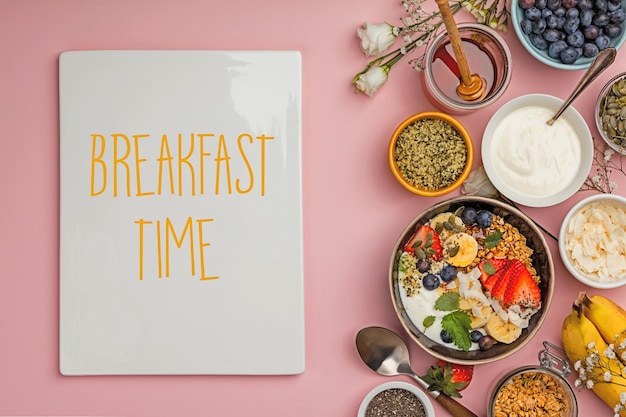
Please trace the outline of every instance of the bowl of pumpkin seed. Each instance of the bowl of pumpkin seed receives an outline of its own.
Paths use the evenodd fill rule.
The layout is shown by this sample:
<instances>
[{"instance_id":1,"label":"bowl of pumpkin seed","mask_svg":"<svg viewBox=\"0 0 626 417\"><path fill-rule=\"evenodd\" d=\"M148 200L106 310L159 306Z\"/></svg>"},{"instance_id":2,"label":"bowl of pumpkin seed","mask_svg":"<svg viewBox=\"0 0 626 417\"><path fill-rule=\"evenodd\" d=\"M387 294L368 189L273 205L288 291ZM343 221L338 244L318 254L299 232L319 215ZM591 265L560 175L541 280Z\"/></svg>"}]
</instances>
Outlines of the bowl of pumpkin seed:
<instances>
[{"instance_id":1,"label":"bowl of pumpkin seed","mask_svg":"<svg viewBox=\"0 0 626 417\"><path fill-rule=\"evenodd\" d=\"M595 122L599 133L605 142L614 150L622 155L626 155L626 71L615 76L605 84L600 93L596 105Z\"/></svg>"},{"instance_id":2,"label":"bowl of pumpkin seed","mask_svg":"<svg viewBox=\"0 0 626 417\"><path fill-rule=\"evenodd\" d=\"M404 188L418 195L432 197L439 196L449 193L460 186L468 176L472 167L474 152L472 141L468 132L462 124L455 118L443 112L429 111L412 115L402 122L393 132L388 149L388 162L394 177Z\"/></svg>"}]
</instances>

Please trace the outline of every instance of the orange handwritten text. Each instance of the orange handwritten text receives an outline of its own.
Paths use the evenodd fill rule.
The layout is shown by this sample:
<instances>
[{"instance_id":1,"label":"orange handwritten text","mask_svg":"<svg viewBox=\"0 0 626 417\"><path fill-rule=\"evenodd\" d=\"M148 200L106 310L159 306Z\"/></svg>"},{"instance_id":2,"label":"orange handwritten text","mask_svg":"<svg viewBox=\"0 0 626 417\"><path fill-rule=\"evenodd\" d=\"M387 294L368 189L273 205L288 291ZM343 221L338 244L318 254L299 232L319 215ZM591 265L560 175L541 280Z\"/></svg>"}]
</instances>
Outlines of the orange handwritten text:
<instances>
[{"instance_id":1,"label":"orange handwritten text","mask_svg":"<svg viewBox=\"0 0 626 417\"><path fill-rule=\"evenodd\" d=\"M214 194L245 194L255 191L263 197L266 191L267 144L275 138L263 134L256 136L246 133L228 139L224 134L204 133L177 134L170 137L166 133L157 138L145 133L131 135L116 133L106 135L94 133L91 138L90 196L113 195L113 196L140 197L166 194L178 196Z\"/></svg>"},{"instance_id":2,"label":"orange handwritten text","mask_svg":"<svg viewBox=\"0 0 626 417\"><path fill-rule=\"evenodd\" d=\"M169 278L170 274L173 251L181 251L186 252L188 261L190 276L197 276L196 265L199 258L200 269L199 274L199 280L212 280L220 278L214 275L208 275L206 271L205 250L212 245L206 241L206 232L204 228L215 219L209 218L193 220L190 216L183 223L176 226L170 218L166 217L164 221L140 219L134 222L138 227L139 275L139 280L143 280L147 266L146 259L153 259L156 252L156 267L158 278ZM151 245L146 245L146 241L153 237L155 242Z\"/></svg>"}]
</instances>

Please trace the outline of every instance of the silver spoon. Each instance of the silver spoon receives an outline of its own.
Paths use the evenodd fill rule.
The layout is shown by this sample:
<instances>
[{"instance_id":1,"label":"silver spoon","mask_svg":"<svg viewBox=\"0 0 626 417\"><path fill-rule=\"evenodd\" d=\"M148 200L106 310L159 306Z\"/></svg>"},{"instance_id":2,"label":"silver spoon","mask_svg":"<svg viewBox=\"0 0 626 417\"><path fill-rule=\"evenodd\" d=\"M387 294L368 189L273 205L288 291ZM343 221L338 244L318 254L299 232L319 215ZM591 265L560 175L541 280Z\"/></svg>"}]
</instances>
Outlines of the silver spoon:
<instances>
[{"instance_id":1,"label":"silver spoon","mask_svg":"<svg viewBox=\"0 0 626 417\"><path fill-rule=\"evenodd\" d=\"M411 368L408 348L400 336L388 329L380 327L368 327L359 331L356 337L356 347L361 358L367 366L381 375L388 376L406 375L412 377L420 387L430 394L436 401L452 415L456 417L477 417L474 413L452 398L437 391L428 391L428 384L421 379Z\"/></svg>"},{"instance_id":2,"label":"silver spoon","mask_svg":"<svg viewBox=\"0 0 626 417\"><path fill-rule=\"evenodd\" d=\"M563 112L578 96L581 92L607 68L614 62L616 55L616 48L610 47L603 50L598 54L573 91L557 112L551 119L547 121L547 125L552 125L560 116Z\"/></svg>"}]
</instances>

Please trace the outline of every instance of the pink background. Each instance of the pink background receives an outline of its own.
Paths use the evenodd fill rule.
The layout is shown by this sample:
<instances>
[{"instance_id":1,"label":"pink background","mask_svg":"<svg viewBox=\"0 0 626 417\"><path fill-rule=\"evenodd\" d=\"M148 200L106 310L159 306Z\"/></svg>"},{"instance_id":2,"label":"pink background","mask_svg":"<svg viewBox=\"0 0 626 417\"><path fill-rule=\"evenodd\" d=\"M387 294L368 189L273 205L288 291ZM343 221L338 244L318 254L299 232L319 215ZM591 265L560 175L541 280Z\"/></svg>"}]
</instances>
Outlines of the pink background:
<instances>
[{"instance_id":1,"label":"pink background","mask_svg":"<svg viewBox=\"0 0 626 417\"><path fill-rule=\"evenodd\" d=\"M358 358L353 339L360 328L377 324L401 331L388 294L387 271L391 249L402 228L418 213L441 198L428 199L412 195L395 182L386 163L386 149L391 131L410 114L433 108L422 96L418 75L403 61L393 68L389 81L374 99L355 94L350 80L366 64L354 32L363 21L396 23L403 11L399 1L269 0L212 1L208 0L58 0L0 0L0 123L2 147L0 154L0 228L0 415L233 416L253 415L354 416L364 395L377 384L391 381L367 369ZM255 377L236 376L64 377L58 373L58 170L58 56L61 51L84 49L300 49L303 57L303 165L306 303L306 372L299 376ZM625 290L601 291L584 287L566 272L554 241L549 239L557 274L555 298L546 321L538 335L513 358L475 368L475 380L465 392L462 402L480 416L485 414L491 380L520 365L535 364L544 339L560 345L560 326L579 290L606 294L626 306ZM510 89L496 105L459 119L468 128L478 149L485 124L498 106L523 93L547 93L565 98L581 76L583 71L558 71L533 60L520 44L511 28L505 36L513 54L514 68ZM600 86L626 66L624 53L574 104L597 137L592 117L593 108ZM524 210L556 234L565 213L578 199L591 193L580 193L556 207ZM577 392L581 415L612 415L612 411L589 391ZM434 360L411 342L412 365L418 373L423 373ZM617 172L618 194L626 193L626 179ZM448 415L435 403L437 415ZM479 151L474 163L480 165Z\"/></svg>"}]
</instances>

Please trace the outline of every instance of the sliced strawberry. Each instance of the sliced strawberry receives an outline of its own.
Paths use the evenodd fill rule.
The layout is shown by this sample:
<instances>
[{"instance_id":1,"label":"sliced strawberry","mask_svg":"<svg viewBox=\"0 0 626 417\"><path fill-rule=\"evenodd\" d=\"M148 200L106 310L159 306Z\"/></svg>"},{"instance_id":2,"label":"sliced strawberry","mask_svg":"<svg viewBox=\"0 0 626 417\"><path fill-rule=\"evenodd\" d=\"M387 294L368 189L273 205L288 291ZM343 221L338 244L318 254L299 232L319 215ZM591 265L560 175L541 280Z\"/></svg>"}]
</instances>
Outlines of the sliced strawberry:
<instances>
[{"instance_id":1,"label":"sliced strawberry","mask_svg":"<svg viewBox=\"0 0 626 417\"><path fill-rule=\"evenodd\" d=\"M427 225L421 225L412 236L404 247L404 251L416 254L419 258L423 258L437 260L441 259L443 251L439 236L434 229Z\"/></svg>"},{"instance_id":2,"label":"sliced strawberry","mask_svg":"<svg viewBox=\"0 0 626 417\"><path fill-rule=\"evenodd\" d=\"M516 259L508 260L508 264L504 270L500 279L493 287L491 291L491 295L496 299L505 304L505 292L509 287L509 283L516 278L521 271L526 268L520 261Z\"/></svg>"},{"instance_id":3,"label":"sliced strawberry","mask_svg":"<svg viewBox=\"0 0 626 417\"><path fill-rule=\"evenodd\" d=\"M523 268L519 268L515 277L512 277L508 284L502 300L505 305L509 306L517 304L525 308L537 308L540 306L541 298L541 291L536 282L535 282L527 268L520 262Z\"/></svg>"},{"instance_id":4,"label":"sliced strawberry","mask_svg":"<svg viewBox=\"0 0 626 417\"><path fill-rule=\"evenodd\" d=\"M503 271L508 266L509 262L507 259L496 258L494 259L484 260L480 262L478 266L481 272L480 280L488 291L492 291L491 290L493 286L500 276Z\"/></svg>"}]
</instances>

